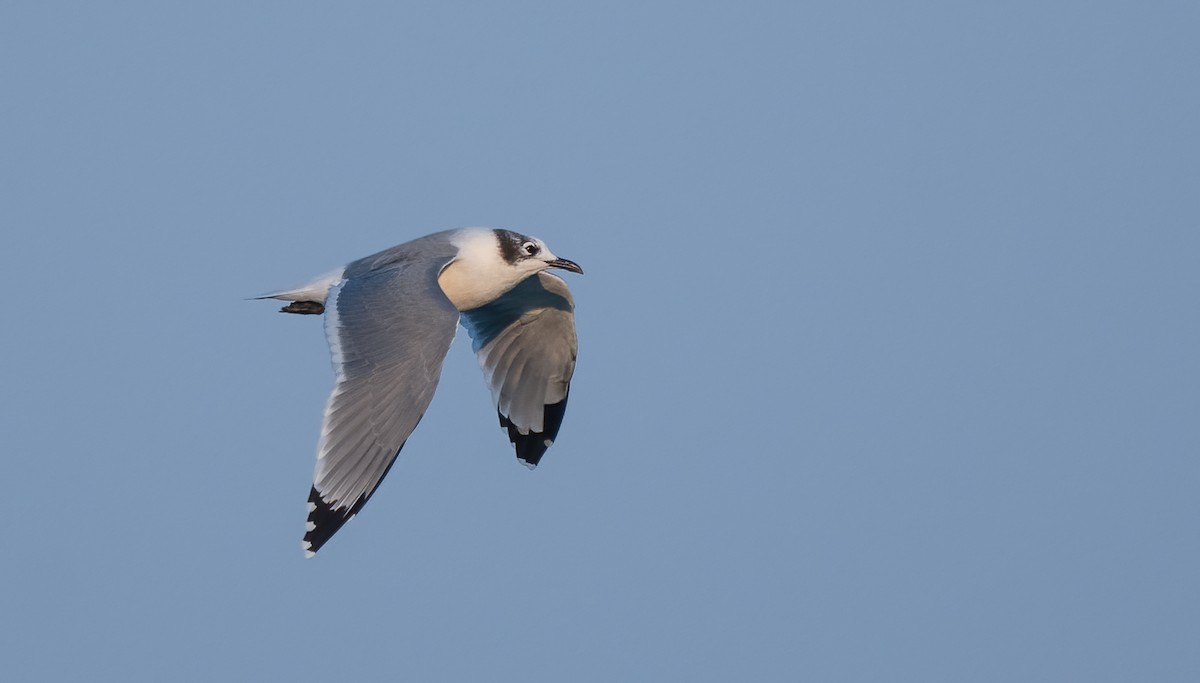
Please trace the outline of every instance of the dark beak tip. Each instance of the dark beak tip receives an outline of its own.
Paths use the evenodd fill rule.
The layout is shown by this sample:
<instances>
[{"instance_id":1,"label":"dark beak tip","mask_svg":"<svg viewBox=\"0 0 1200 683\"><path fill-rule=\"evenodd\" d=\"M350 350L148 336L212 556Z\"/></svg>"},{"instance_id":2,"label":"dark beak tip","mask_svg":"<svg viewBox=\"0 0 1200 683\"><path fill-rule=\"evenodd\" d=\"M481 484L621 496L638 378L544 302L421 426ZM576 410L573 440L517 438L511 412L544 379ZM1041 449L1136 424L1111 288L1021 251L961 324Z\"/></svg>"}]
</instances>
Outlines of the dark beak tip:
<instances>
[{"instance_id":1,"label":"dark beak tip","mask_svg":"<svg viewBox=\"0 0 1200 683\"><path fill-rule=\"evenodd\" d=\"M584 272L582 268L576 263L567 259L560 259L550 262L551 266L575 272L582 275Z\"/></svg>"}]
</instances>

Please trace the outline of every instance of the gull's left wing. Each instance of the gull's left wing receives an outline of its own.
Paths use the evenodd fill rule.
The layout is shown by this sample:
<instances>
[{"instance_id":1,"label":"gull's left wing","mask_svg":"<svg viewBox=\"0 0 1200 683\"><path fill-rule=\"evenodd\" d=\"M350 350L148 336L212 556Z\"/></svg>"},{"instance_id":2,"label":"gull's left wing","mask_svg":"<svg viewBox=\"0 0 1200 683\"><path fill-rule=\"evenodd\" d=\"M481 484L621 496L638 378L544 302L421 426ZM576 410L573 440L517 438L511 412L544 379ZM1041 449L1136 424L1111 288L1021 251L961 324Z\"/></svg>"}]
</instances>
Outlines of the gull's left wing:
<instances>
[{"instance_id":1,"label":"gull's left wing","mask_svg":"<svg viewBox=\"0 0 1200 683\"><path fill-rule=\"evenodd\" d=\"M429 405L440 376L443 360L453 339L457 312L435 282L440 262L399 265L350 277L333 286L325 303L325 325L337 381L326 405L303 545L308 554L314 553L365 505L386 474Z\"/></svg>"}]
</instances>

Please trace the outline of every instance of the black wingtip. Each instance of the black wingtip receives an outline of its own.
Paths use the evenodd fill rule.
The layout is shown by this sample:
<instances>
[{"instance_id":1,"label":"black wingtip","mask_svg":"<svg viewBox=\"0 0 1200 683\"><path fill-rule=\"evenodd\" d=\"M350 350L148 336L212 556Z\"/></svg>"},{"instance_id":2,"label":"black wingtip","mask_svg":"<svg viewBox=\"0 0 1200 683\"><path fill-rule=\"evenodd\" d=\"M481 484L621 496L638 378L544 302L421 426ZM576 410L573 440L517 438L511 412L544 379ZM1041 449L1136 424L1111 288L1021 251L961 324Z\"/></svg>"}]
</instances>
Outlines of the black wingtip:
<instances>
[{"instance_id":1,"label":"black wingtip","mask_svg":"<svg viewBox=\"0 0 1200 683\"><path fill-rule=\"evenodd\" d=\"M353 507L333 507L323 500L315 487L310 490L308 501L309 509L306 527L306 532L303 538L302 547L309 558L313 555L347 522L353 517L361 506L361 502Z\"/></svg>"},{"instance_id":2,"label":"black wingtip","mask_svg":"<svg viewBox=\"0 0 1200 683\"><path fill-rule=\"evenodd\" d=\"M535 432L531 431L527 434L521 434L517 427L505 416L498 411L500 425L507 430L510 441L514 446L517 458L532 470L539 464L541 459L557 437L565 412L568 396L564 396L563 400L557 403L546 405L544 409L543 426L543 432Z\"/></svg>"},{"instance_id":3,"label":"black wingtip","mask_svg":"<svg viewBox=\"0 0 1200 683\"><path fill-rule=\"evenodd\" d=\"M393 457L371 489L361 496L352 505L334 507L324 500L314 486L311 488L308 500L309 509L306 526L306 532L303 538L302 547L307 557L311 557L339 530L358 513L372 496L399 458ZM397 450L397 456L404 446L403 442Z\"/></svg>"}]
</instances>

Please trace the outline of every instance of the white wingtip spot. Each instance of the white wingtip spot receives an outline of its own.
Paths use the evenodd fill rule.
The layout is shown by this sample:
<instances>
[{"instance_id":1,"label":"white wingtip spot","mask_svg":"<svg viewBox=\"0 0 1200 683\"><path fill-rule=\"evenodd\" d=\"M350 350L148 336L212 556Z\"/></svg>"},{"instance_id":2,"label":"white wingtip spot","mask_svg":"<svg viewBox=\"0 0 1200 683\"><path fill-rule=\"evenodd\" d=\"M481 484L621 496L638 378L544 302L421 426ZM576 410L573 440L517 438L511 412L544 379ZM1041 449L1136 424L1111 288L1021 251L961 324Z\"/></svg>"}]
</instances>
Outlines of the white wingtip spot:
<instances>
[{"instance_id":1,"label":"white wingtip spot","mask_svg":"<svg viewBox=\"0 0 1200 683\"><path fill-rule=\"evenodd\" d=\"M315 556L315 551L311 550L312 544L308 541L302 541L301 546L305 554L306 559Z\"/></svg>"},{"instance_id":2,"label":"white wingtip spot","mask_svg":"<svg viewBox=\"0 0 1200 683\"><path fill-rule=\"evenodd\" d=\"M520 462L531 471L535 469L537 465L534 463L528 462L524 460L519 459L519 463Z\"/></svg>"},{"instance_id":3,"label":"white wingtip spot","mask_svg":"<svg viewBox=\"0 0 1200 683\"><path fill-rule=\"evenodd\" d=\"M552 446L553 442L554 441L550 439L546 439L545 441L544 439L544 446L548 448L548 447Z\"/></svg>"},{"instance_id":4,"label":"white wingtip spot","mask_svg":"<svg viewBox=\"0 0 1200 683\"><path fill-rule=\"evenodd\" d=\"M310 532L314 530L315 530L315 523L311 521L307 521L306 524L306 532Z\"/></svg>"},{"instance_id":5,"label":"white wingtip spot","mask_svg":"<svg viewBox=\"0 0 1200 683\"><path fill-rule=\"evenodd\" d=\"M310 513L314 512L316 509L316 505L312 502L308 502L307 505L307 512Z\"/></svg>"}]
</instances>

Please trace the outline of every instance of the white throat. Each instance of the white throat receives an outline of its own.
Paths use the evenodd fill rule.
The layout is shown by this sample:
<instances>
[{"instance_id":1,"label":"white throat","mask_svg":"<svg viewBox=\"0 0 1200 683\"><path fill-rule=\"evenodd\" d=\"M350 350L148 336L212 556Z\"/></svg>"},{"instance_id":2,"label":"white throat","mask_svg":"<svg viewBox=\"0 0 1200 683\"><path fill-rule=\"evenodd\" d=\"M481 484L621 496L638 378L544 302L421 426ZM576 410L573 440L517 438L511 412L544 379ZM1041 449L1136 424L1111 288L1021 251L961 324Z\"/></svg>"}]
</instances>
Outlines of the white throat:
<instances>
[{"instance_id":1,"label":"white throat","mask_svg":"<svg viewBox=\"0 0 1200 683\"><path fill-rule=\"evenodd\" d=\"M515 266L505 261L501 254L498 238L493 230L482 228L470 228L459 231L450 240L458 248L458 255L439 274L438 283L444 293L458 310L463 311L474 309L491 302L510 290L527 277L545 268L545 263L532 259L521 262Z\"/></svg>"}]
</instances>

